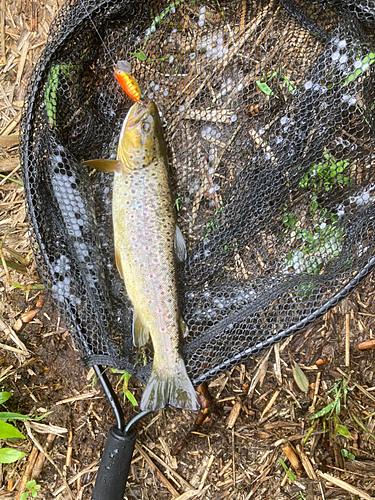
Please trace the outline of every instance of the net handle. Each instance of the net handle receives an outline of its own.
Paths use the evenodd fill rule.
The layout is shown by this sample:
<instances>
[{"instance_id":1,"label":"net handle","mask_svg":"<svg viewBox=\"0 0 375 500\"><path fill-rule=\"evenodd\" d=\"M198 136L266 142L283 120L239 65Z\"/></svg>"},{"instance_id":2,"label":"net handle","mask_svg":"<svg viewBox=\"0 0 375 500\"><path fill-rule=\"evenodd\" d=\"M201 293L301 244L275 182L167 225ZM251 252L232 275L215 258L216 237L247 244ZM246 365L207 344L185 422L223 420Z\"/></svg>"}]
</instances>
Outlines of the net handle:
<instances>
[{"instance_id":1,"label":"net handle","mask_svg":"<svg viewBox=\"0 0 375 500\"><path fill-rule=\"evenodd\" d=\"M92 500L122 500L125 492L126 483L129 471L136 440L137 435L133 429L134 425L151 412L147 411L141 412L134 417L125 425L124 415L122 409L115 392L102 366L94 365L93 368L99 380L108 399L116 418L116 425L111 428L108 435L102 456L92 496Z\"/></svg>"}]
</instances>

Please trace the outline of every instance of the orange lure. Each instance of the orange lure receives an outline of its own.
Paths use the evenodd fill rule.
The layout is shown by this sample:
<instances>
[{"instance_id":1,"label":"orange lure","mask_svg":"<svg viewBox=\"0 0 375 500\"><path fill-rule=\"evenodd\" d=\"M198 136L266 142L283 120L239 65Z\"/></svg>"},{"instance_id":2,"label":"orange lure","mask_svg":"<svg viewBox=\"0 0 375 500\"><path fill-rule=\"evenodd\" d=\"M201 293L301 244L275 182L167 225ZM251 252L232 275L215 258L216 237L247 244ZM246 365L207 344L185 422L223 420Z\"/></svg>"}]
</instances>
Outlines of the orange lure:
<instances>
[{"instance_id":1,"label":"orange lure","mask_svg":"<svg viewBox=\"0 0 375 500\"><path fill-rule=\"evenodd\" d=\"M131 64L127 61L119 61L115 68L115 75L122 88L126 93L129 97L137 102L141 99L141 92L138 84L135 79L131 75Z\"/></svg>"}]
</instances>

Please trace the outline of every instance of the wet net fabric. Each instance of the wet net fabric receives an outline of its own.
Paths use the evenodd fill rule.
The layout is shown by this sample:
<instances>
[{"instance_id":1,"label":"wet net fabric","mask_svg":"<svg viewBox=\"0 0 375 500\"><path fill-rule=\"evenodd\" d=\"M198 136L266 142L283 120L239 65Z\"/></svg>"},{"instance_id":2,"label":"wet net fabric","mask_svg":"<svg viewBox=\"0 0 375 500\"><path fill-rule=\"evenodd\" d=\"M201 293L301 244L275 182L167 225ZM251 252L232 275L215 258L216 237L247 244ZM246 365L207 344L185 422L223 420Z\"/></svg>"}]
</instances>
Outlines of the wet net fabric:
<instances>
[{"instance_id":1,"label":"wet net fabric","mask_svg":"<svg viewBox=\"0 0 375 500\"><path fill-rule=\"evenodd\" d=\"M112 175L94 172L82 165L82 159L115 158L120 128L132 101L122 92L112 71L117 60L129 60L144 97L156 101L164 124L178 222L187 244L188 258L179 268L180 306L189 331L182 348L189 375L195 385L201 383L258 351L302 329L347 295L373 268L375 261L375 160L374 156L375 98L375 49L374 45L375 9L374 1L237 1L177 0L170 2L84 0L66 3L51 28L48 43L30 81L21 126L21 158L33 248L41 274L87 364L103 364L128 370L146 381L152 359L152 347L136 350L132 342L132 308L115 265L112 222Z\"/></svg>"}]
</instances>

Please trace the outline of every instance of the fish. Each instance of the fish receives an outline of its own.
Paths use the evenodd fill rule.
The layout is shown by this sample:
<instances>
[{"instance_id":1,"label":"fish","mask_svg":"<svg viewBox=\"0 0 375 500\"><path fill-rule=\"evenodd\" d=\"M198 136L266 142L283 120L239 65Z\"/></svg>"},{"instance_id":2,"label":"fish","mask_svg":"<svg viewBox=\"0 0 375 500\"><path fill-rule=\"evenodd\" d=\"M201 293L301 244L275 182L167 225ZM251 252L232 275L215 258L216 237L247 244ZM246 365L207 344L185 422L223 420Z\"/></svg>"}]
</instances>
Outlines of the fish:
<instances>
[{"instance_id":1,"label":"fish","mask_svg":"<svg viewBox=\"0 0 375 500\"><path fill-rule=\"evenodd\" d=\"M101 166L94 163L102 160L95 160L86 163L105 171L114 171L113 194L113 217L115 256L118 269L124 281L127 293L133 305L133 343L138 347L145 345L151 336L154 351L152 371L143 393L140 406L142 410L157 410L169 405L185 409L195 410L199 409L197 397L180 352L180 340L186 328L179 309L176 269L178 262L186 259L186 246L177 222L170 185L166 144L156 103L139 101L131 107L124 121L120 135L116 160L104 160Z\"/></svg>"},{"instance_id":2,"label":"fish","mask_svg":"<svg viewBox=\"0 0 375 500\"><path fill-rule=\"evenodd\" d=\"M129 97L137 102L139 102L141 98L141 91L139 86L136 80L131 74L131 64L127 61L119 61L115 67L115 74L116 78L123 89Z\"/></svg>"}]
</instances>

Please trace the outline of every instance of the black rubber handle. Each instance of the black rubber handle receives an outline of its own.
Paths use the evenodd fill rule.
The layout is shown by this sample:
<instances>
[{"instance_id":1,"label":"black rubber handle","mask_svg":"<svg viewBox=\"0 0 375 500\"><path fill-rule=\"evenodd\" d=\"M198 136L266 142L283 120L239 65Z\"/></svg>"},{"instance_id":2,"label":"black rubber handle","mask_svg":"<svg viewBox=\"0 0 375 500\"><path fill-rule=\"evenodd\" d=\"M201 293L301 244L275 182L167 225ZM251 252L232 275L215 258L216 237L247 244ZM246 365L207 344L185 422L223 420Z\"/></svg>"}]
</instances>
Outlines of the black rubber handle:
<instances>
[{"instance_id":1,"label":"black rubber handle","mask_svg":"<svg viewBox=\"0 0 375 500\"><path fill-rule=\"evenodd\" d=\"M136 433L133 431L128 434L123 433L115 426L110 429L103 453L97 476L93 493L92 500L122 500L124 495L126 483L136 439Z\"/></svg>"}]
</instances>

